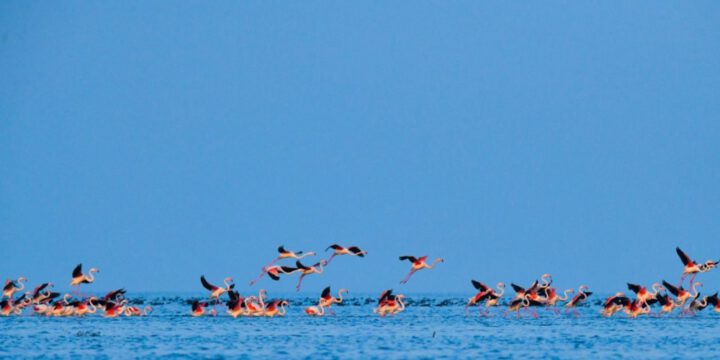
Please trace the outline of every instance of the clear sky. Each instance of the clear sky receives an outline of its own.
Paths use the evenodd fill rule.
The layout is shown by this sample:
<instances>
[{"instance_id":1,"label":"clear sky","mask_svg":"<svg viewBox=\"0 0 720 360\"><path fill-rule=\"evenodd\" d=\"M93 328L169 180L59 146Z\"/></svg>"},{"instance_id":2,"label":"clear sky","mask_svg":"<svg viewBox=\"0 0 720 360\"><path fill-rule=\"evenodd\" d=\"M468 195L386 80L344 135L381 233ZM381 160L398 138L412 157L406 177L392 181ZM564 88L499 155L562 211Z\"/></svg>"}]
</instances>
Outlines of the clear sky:
<instances>
[{"instance_id":1,"label":"clear sky","mask_svg":"<svg viewBox=\"0 0 720 360\"><path fill-rule=\"evenodd\" d=\"M0 278L28 276L32 283L50 280L66 285L75 263L101 268L95 290L124 286L132 290L200 290L200 273L217 282L228 274L237 278L241 292L282 243L291 249L323 251L329 243L356 244L371 252L366 259L337 258L322 278L307 278L304 288L314 293L326 285L373 293L392 287L409 292L472 292L469 279L526 283L549 271L560 287L587 284L599 291L623 290L625 280L648 283L663 278L677 280L681 267L673 248L679 244L700 261L720 257L720 3L711 1L553 2L234 2L47 2L0 1ZM441 256L447 260L434 271L420 273L404 287L397 285L409 268L396 257L403 254ZM293 290L294 279L261 283L272 292ZM720 288L720 270L701 276L708 291Z\"/></svg>"}]
</instances>

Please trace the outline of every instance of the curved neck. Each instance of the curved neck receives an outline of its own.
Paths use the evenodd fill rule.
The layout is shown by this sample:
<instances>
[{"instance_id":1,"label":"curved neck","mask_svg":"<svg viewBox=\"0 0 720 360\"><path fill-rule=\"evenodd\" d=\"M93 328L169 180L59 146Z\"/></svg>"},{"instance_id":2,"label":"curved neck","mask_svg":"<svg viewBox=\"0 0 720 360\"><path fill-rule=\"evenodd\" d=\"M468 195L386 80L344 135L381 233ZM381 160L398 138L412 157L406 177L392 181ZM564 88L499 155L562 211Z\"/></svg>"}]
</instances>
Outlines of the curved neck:
<instances>
[{"instance_id":1,"label":"curved neck","mask_svg":"<svg viewBox=\"0 0 720 360\"><path fill-rule=\"evenodd\" d=\"M504 286L497 286L498 291L497 289L496 295L499 297L502 297L504 294L505 289Z\"/></svg>"},{"instance_id":2,"label":"curved neck","mask_svg":"<svg viewBox=\"0 0 720 360\"><path fill-rule=\"evenodd\" d=\"M94 281L94 274L95 270L94 269L90 269L88 273L88 276L86 277L87 281L92 282Z\"/></svg>"},{"instance_id":3,"label":"curved neck","mask_svg":"<svg viewBox=\"0 0 720 360\"><path fill-rule=\"evenodd\" d=\"M282 303L278 306L280 307L278 313L279 314L284 316L286 312L285 305L285 303L284 302L280 302Z\"/></svg>"},{"instance_id":4,"label":"curved neck","mask_svg":"<svg viewBox=\"0 0 720 360\"><path fill-rule=\"evenodd\" d=\"M569 296L570 293L574 291L575 290L569 289L568 289L564 291L564 297L558 297L559 300L564 301L568 300Z\"/></svg>"},{"instance_id":5,"label":"curved neck","mask_svg":"<svg viewBox=\"0 0 720 360\"><path fill-rule=\"evenodd\" d=\"M345 292L347 292L343 290L345 289L341 289L338 293L338 297L335 299L333 300L337 303L342 303L343 299L343 293Z\"/></svg>"},{"instance_id":6,"label":"curved neck","mask_svg":"<svg viewBox=\"0 0 720 360\"><path fill-rule=\"evenodd\" d=\"M18 281L17 281L19 285L16 290L18 291L22 291L25 287L25 286L24 282L27 280L20 278L22 279L18 279Z\"/></svg>"},{"instance_id":7,"label":"curved neck","mask_svg":"<svg viewBox=\"0 0 720 360\"><path fill-rule=\"evenodd\" d=\"M435 268L433 267L438 263L442 261L442 260L438 258L439 259L435 259L431 265L429 265L425 266L429 269Z\"/></svg>"}]
</instances>

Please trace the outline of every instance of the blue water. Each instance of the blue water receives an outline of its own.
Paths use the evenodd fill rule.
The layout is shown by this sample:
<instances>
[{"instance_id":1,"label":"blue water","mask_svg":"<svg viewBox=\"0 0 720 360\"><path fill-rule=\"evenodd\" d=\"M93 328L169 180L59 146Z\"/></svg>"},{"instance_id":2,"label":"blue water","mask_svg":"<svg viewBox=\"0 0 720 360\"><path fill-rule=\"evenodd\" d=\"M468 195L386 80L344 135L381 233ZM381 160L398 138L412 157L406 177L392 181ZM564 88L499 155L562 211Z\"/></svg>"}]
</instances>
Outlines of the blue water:
<instances>
[{"instance_id":1,"label":"blue water","mask_svg":"<svg viewBox=\"0 0 720 360\"><path fill-rule=\"evenodd\" d=\"M677 317L627 319L622 313L611 319L603 318L598 314L600 297L581 309L581 316L557 315L549 311L540 310L538 319L527 316L518 320L514 315L503 317L504 308L496 308L490 317L478 317L475 309L466 317L463 305L466 297L442 295L409 295L407 310L395 317L381 318L372 313L375 296L351 296L343 306L333 306L338 316L308 318L302 310L317 299L291 296L287 316L280 318L232 318L221 312L221 316L196 318L190 317L188 301L194 297L183 294L127 294L139 304L154 306L154 312L148 317L107 319L96 316L81 318L51 318L26 315L18 317L0 318L0 357L45 357L49 355L62 358L145 358L152 357L215 358L227 357L238 358L468 358L492 357L497 358L637 358L708 357L720 354L720 315L708 309L694 317Z\"/></svg>"}]
</instances>

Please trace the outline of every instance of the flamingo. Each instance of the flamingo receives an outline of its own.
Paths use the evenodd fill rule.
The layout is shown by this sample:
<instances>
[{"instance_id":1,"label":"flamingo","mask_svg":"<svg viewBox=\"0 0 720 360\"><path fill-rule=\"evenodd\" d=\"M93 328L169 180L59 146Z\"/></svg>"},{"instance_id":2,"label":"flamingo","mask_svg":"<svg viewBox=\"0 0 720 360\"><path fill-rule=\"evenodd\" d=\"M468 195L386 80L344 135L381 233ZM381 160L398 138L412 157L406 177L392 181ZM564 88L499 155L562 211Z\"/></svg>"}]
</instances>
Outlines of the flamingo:
<instances>
[{"instance_id":1,"label":"flamingo","mask_svg":"<svg viewBox=\"0 0 720 360\"><path fill-rule=\"evenodd\" d=\"M319 305L315 306L309 306L305 308L305 312L308 316L315 317L320 317L324 316L325 312L325 307L321 306L322 305Z\"/></svg>"},{"instance_id":2,"label":"flamingo","mask_svg":"<svg viewBox=\"0 0 720 360\"><path fill-rule=\"evenodd\" d=\"M333 297L331 293L331 289L328 285L322 292L319 300L318 305L322 307L327 308L332 315L335 315L335 312L330 308L333 304L338 303L338 304L343 302L342 293L348 293L348 290L343 288L338 291L338 297Z\"/></svg>"},{"instance_id":3,"label":"flamingo","mask_svg":"<svg viewBox=\"0 0 720 360\"><path fill-rule=\"evenodd\" d=\"M264 301L266 297L266 291L263 289L261 289L258 296L251 296L245 299L245 305L247 310L247 314L253 316L263 316L265 312L266 308Z\"/></svg>"},{"instance_id":4,"label":"flamingo","mask_svg":"<svg viewBox=\"0 0 720 360\"><path fill-rule=\"evenodd\" d=\"M346 248L341 246L337 244L333 244L328 247L326 251L332 248L334 251L332 255L328 258L326 263L329 264L335 256L342 255L349 255L354 256L363 257L367 255L367 251L362 250L356 246L351 246Z\"/></svg>"},{"instance_id":5,"label":"flamingo","mask_svg":"<svg viewBox=\"0 0 720 360\"><path fill-rule=\"evenodd\" d=\"M663 280L662 284L671 294L675 295L677 304L681 307L684 306L688 299L696 296L698 292L696 288L698 286L702 286L702 283L698 282L693 283L691 290L693 293L684 289L682 286L676 287Z\"/></svg>"},{"instance_id":6,"label":"flamingo","mask_svg":"<svg viewBox=\"0 0 720 360\"><path fill-rule=\"evenodd\" d=\"M649 301L651 302L656 299L657 294L664 289L660 283L656 283L652 284L653 292L648 291L646 287L637 284L627 283L628 289L632 291L636 294L636 298L640 301L647 304Z\"/></svg>"},{"instance_id":7,"label":"flamingo","mask_svg":"<svg viewBox=\"0 0 720 360\"><path fill-rule=\"evenodd\" d=\"M228 308L228 314L234 318L236 318L239 316L247 314L244 298L240 296L238 292L232 290L228 292L229 298L226 304Z\"/></svg>"},{"instance_id":8,"label":"flamingo","mask_svg":"<svg viewBox=\"0 0 720 360\"><path fill-rule=\"evenodd\" d=\"M198 301L197 300L192 302L191 309L191 314L193 317L197 317L202 316L205 314L205 308L208 304L208 302L204 302Z\"/></svg>"},{"instance_id":9,"label":"flamingo","mask_svg":"<svg viewBox=\"0 0 720 360\"><path fill-rule=\"evenodd\" d=\"M558 295L557 290L552 287L547 287L545 290L546 297L545 306L552 307L557 315L558 311L556 307L558 301L568 301L570 293L574 293L575 289L567 289L563 292L563 296Z\"/></svg>"},{"instance_id":10,"label":"flamingo","mask_svg":"<svg viewBox=\"0 0 720 360\"><path fill-rule=\"evenodd\" d=\"M616 312L620 311L627 306L631 304L631 301L623 292L619 292L614 295L607 298L605 302L601 311L601 314L606 317L612 317Z\"/></svg>"},{"instance_id":11,"label":"flamingo","mask_svg":"<svg viewBox=\"0 0 720 360\"><path fill-rule=\"evenodd\" d=\"M74 307L74 315L79 316L83 316L87 314L92 314L96 313L97 309L95 304L98 299L94 296L81 301L76 301L70 304L70 305Z\"/></svg>"},{"instance_id":12,"label":"flamingo","mask_svg":"<svg viewBox=\"0 0 720 360\"><path fill-rule=\"evenodd\" d=\"M304 253L303 251L299 251L295 252L294 251L286 250L282 244L277 250L279 254L277 258L276 258L263 268L263 271L267 267L272 265L278 261L282 259L293 258L297 260L303 259L308 256L313 256L317 254L314 252L308 252Z\"/></svg>"},{"instance_id":13,"label":"flamingo","mask_svg":"<svg viewBox=\"0 0 720 360\"><path fill-rule=\"evenodd\" d=\"M645 315L649 314L651 310L650 306L645 302L638 299L636 299L625 305L625 309L624 309L629 318L637 318L638 316Z\"/></svg>"},{"instance_id":14,"label":"flamingo","mask_svg":"<svg viewBox=\"0 0 720 360\"><path fill-rule=\"evenodd\" d=\"M530 305L530 301L527 296L524 295L520 297L516 297L508 304L508 309L503 316L507 316L511 312L516 312L517 318L520 318L520 311L523 307L527 309Z\"/></svg>"},{"instance_id":15,"label":"flamingo","mask_svg":"<svg viewBox=\"0 0 720 360\"><path fill-rule=\"evenodd\" d=\"M74 269L72 273L72 278L69 284L74 287L74 291L76 295L80 295L79 288L80 284L89 284L94 282L94 273L99 273L100 271L96 268L92 268L89 270L87 275L83 274L82 269L82 264L78 264Z\"/></svg>"},{"instance_id":16,"label":"flamingo","mask_svg":"<svg viewBox=\"0 0 720 360\"><path fill-rule=\"evenodd\" d=\"M399 260L403 261L406 260L411 261L412 265L411 269L407 276L399 283L406 284L412 275L416 272L422 269L433 269L436 264L440 263L445 261L441 258L434 259L434 262L429 266L426 261L428 256L423 256L419 258L412 256L400 256Z\"/></svg>"},{"instance_id":17,"label":"flamingo","mask_svg":"<svg viewBox=\"0 0 720 360\"><path fill-rule=\"evenodd\" d=\"M581 285L578 289L577 293L569 302L564 305L568 310L573 309L575 315L578 316L579 314L576 308L586 302L589 296L592 295L592 292L586 291L589 287L585 285Z\"/></svg>"},{"instance_id":18,"label":"flamingo","mask_svg":"<svg viewBox=\"0 0 720 360\"><path fill-rule=\"evenodd\" d=\"M0 302L0 315L5 316L9 316L13 314L14 313L14 309L13 305L12 298L8 298L1 301Z\"/></svg>"},{"instance_id":19,"label":"flamingo","mask_svg":"<svg viewBox=\"0 0 720 360\"><path fill-rule=\"evenodd\" d=\"M276 281L280 280L280 274L291 274L300 270L301 269L285 266L278 266L274 265L274 266L265 267L260 275L255 279L250 282L250 286L252 286L260 280L263 276L267 274L271 279Z\"/></svg>"},{"instance_id":20,"label":"flamingo","mask_svg":"<svg viewBox=\"0 0 720 360\"><path fill-rule=\"evenodd\" d=\"M720 301L718 301L718 294L717 292L713 295L708 297L708 303L713 306L713 310L717 313L720 313Z\"/></svg>"},{"instance_id":21,"label":"flamingo","mask_svg":"<svg viewBox=\"0 0 720 360\"><path fill-rule=\"evenodd\" d=\"M125 309L124 315L129 317L136 316L146 316L150 314L153 310L153 308L149 306L144 307L142 310L138 307L130 306Z\"/></svg>"},{"instance_id":22,"label":"flamingo","mask_svg":"<svg viewBox=\"0 0 720 360\"><path fill-rule=\"evenodd\" d=\"M103 316L107 318L113 318L117 317L121 315L125 312L126 306L128 302L127 300L123 300L119 303L111 302L107 302L105 305L105 312Z\"/></svg>"},{"instance_id":23,"label":"flamingo","mask_svg":"<svg viewBox=\"0 0 720 360\"><path fill-rule=\"evenodd\" d=\"M285 316L286 313L285 306L288 306L288 300L272 300L267 306L264 313L264 316L268 317L281 316Z\"/></svg>"},{"instance_id":24,"label":"flamingo","mask_svg":"<svg viewBox=\"0 0 720 360\"><path fill-rule=\"evenodd\" d=\"M120 289L112 290L105 295L102 300L105 302L111 301L114 302L118 302L124 299L124 294L125 296L126 290L122 288Z\"/></svg>"},{"instance_id":25,"label":"flamingo","mask_svg":"<svg viewBox=\"0 0 720 360\"><path fill-rule=\"evenodd\" d=\"M12 298L15 293L21 291L26 287L24 283L28 280L24 276L20 276L17 280L13 281L9 279L7 280L3 289L3 296L8 298Z\"/></svg>"},{"instance_id":26,"label":"flamingo","mask_svg":"<svg viewBox=\"0 0 720 360\"><path fill-rule=\"evenodd\" d=\"M33 303L37 304L39 303L45 298L52 293L50 290L54 285L51 283L43 283L35 288L32 293L32 297Z\"/></svg>"},{"instance_id":27,"label":"flamingo","mask_svg":"<svg viewBox=\"0 0 720 360\"><path fill-rule=\"evenodd\" d=\"M710 299L709 301L709 296L704 297L702 300L698 300L700 297L700 293L697 293L686 309L685 313L689 315L694 315L699 311L703 310L704 309L708 306Z\"/></svg>"},{"instance_id":28,"label":"flamingo","mask_svg":"<svg viewBox=\"0 0 720 360\"><path fill-rule=\"evenodd\" d=\"M668 313L672 313L673 310L680 306L667 295L661 294L657 294L656 297L657 302L660 304L661 308L659 312L659 316L660 315Z\"/></svg>"},{"instance_id":29,"label":"flamingo","mask_svg":"<svg viewBox=\"0 0 720 360\"><path fill-rule=\"evenodd\" d=\"M378 305L373 311L383 317L388 314L395 315L400 312L405 310L405 306L404 301L405 296L401 294L395 295L392 292L392 288L383 292L380 297L378 301Z\"/></svg>"},{"instance_id":30,"label":"flamingo","mask_svg":"<svg viewBox=\"0 0 720 360\"><path fill-rule=\"evenodd\" d=\"M301 273L298 283L296 287L296 291L300 291L301 285L303 280L305 276L315 273L318 274L322 274L324 270L324 266L327 264L326 260L322 260L309 267L304 265L297 259L296 265Z\"/></svg>"},{"instance_id":31,"label":"flamingo","mask_svg":"<svg viewBox=\"0 0 720 360\"><path fill-rule=\"evenodd\" d=\"M682 276L680 282L679 287L682 287L684 281L687 276L692 275L690 281L691 285L695 280L695 276L699 273L702 273L710 271L718 265L718 261L707 260L704 264L699 264L695 261L690 258L687 254L678 247L676 247L676 252L678 255L684 266Z\"/></svg>"},{"instance_id":32,"label":"flamingo","mask_svg":"<svg viewBox=\"0 0 720 360\"><path fill-rule=\"evenodd\" d=\"M494 290L481 282L475 280L471 280L473 287L478 290L478 293L473 297L469 299L465 307L466 312L467 314L467 309L471 306L478 305L484 301L486 301L486 309L497 304L499 300L504 294L504 289L505 285L501 282L496 284L497 291ZM487 315L489 311L485 310L484 314Z\"/></svg>"},{"instance_id":33,"label":"flamingo","mask_svg":"<svg viewBox=\"0 0 720 360\"><path fill-rule=\"evenodd\" d=\"M217 314L217 304L220 303L220 296L228 291L232 290L235 285L234 285L232 277L227 277L223 280L225 287L220 287L212 284L207 281L203 274L200 279L202 284L210 293L210 299L215 301L213 305L213 312Z\"/></svg>"}]
</instances>

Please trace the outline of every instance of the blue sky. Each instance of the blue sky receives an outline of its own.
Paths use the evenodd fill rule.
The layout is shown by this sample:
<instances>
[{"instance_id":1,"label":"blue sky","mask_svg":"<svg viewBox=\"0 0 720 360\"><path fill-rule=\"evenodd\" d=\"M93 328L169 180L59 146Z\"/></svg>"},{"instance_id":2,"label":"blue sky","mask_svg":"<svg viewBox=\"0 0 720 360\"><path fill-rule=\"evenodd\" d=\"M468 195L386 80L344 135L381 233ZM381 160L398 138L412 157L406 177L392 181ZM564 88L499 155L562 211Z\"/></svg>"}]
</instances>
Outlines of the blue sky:
<instances>
[{"instance_id":1,"label":"blue sky","mask_svg":"<svg viewBox=\"0 0 720 360\"><path fill-rule=\"evenodd\" d=\"M322 251L329 243L356 244L371 252L367 259L337 258L322 278L307 278L304 288L312 293L327 285L374 293L392 287L408 292L472 292L469 279L526 283L549 271L560 287L587 284L599 291L621 291L625 281L649 283L664 278L677 280L681 267L673 248L679 244L699 260L720 257L720 121L720 5L716 2L390 2L149 2L1 2L0 10L0 278L26 275L33 283L50 280L65 284L76 262L101 268L95 290L124 286L132 290L200 290L199 274L218 280L233 275L242 287L274 256L276 247ZM405 254L441 256L447 260L434 271L420 273L403 288L397 284L409 268L396 257ZM700 277L709 292L720 287L720 270ZM294 280L260 283L272 292L293 290Z\"/></svg>"}]
</instances>

